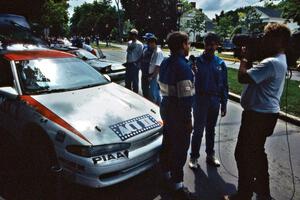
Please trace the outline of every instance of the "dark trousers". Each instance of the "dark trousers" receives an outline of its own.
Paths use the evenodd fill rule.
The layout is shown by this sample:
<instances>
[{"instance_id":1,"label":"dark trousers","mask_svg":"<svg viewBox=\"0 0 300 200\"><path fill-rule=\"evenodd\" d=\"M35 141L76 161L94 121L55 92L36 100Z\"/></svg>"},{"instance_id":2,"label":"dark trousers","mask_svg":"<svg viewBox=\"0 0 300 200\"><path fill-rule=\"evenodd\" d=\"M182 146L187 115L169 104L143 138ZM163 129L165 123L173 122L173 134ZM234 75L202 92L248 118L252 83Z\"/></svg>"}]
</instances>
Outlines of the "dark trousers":
<instances>
[{"instance_id":1,"label":"dark trousers","mask_svg":"<svg viewBox=\"0 0 300 200\"><path fill-rule=\"evenodd\" d=\"M148 77L149 79L149 74L142 74L141 85L142 83L142 92L144 97L148 99L149 99L149 82Z\"/></svg>"},{"instance_id":2,"label":"dark trousers","mask_svg":"<svg viewBox=\"0 0 300 200\"><path fill-rule=\"evenodd\" d=\"M193 158L199 158L200 154L199 153L203 135L204 130L205 128L206 150L206 154L209 156L214 155L215 151L214 152L215 128L218 117L220 105L220 98L217 96L211 96L205 95L207 96L200 96L196 97L196 100L193 111L194 121L194 128L191 145L191 151L190 156Z\"/></svg>"},{"instance_id":3,"label":"dark trousers","mask_svg":"<svg viewBox=\"0 0 300 200\"><path fill-rule=\"evenodd\" d=\"M138 93L139 85L138 86L139 80L138 76L139 74L139 68L137 63L128 63L126 67L125 82L125 87L128 89L132 90L137 93Z\"/></svg>"},{"instance_id":4,"label":"dark trousers","mask_svg":"<svg viewBox=\"0 0 300 200\"><path fill-rule=\"evenodd\" d=\"M278 118L278 114L268 113L260 113L252 111L244 111L242 115L242 121L238 137L238 139L235 151L235 157L237 164L239 178L238 183L238 193L242 195L243 200L250 200L252 196L254 191L259 195L268 196L270 195L269 181L268 164L267 155L264 147L267 137L272 135Z\"/></svg>"},{"instance_id":5,"label":"dark trousers","mask_svg":"<svg viewBox=\"0 0 300 200\"><path fill-rule=\"evenodd\" d=\"M161 106L161 115L164 122L163 139L162 149L160 161L164 172L171 171L171 176L172 182L175 183L183 182L183 168L185 164L187 156L187 152L189 147L190 141L190 137L192 129L192 124L191 117L187 118L180 115L180 107L176 104L169 104L165 106Z\"/></svg>"}]
</instances>

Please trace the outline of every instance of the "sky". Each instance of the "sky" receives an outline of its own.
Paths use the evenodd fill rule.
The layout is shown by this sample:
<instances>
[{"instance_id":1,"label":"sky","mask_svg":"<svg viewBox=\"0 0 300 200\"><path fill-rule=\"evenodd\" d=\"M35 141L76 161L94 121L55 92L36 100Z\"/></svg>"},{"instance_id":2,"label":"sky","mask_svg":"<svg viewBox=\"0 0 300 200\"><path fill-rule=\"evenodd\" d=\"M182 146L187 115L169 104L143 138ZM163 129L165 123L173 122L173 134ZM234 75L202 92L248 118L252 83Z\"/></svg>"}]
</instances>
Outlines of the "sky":
<instances>
[{"instance_id":1,"label":"sky","mask_svg":"<svg viewBox=\"0 0 300 200\"><path fill-rule=\"evenodd\" d=\"M197 8L202 8L204 13L211 19L215 17L215 14L219 14L222 10L226 11L233 10L237 8L252 5L252 6L259 5L263 5L263 3L258 0L188 0L191 2L196 2ZM95 0L71 0L69 1L70 7L68 11L69 11L69 15L72 16L74 7L77 6L81 5L85 2L90 3L94 1Z\"/></svg>"},{"instance_id":2,"label":"sky","mask_svg":"<svg viewBox=\"0 0 300 200\"><path fill-rule=\"evenodd\" d=\"M263 2L259 2L259 0L188 0L191 2L196 2L196 7L198 8L202 8L203 12L211 19L215 17L215 14L221 14L219 13L223 10L225 11L234 10L241 7L250 6L256 6L263 5Z\"/></svg>"}]
</instances>

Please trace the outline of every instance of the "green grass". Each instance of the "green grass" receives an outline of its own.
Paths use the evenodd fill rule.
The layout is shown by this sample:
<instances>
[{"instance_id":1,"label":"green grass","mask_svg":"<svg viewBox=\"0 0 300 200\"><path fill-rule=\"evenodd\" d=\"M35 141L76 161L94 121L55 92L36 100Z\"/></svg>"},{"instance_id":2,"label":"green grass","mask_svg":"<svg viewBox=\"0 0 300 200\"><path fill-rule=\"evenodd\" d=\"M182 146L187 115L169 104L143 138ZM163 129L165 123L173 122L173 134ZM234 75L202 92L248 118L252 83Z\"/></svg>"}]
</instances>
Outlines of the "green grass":
<instances>
[{"instance_id":1,"label":"green grass","mask_svg":"<svg viewBox=\"0 0 300 200\"><path fill-rule=\"evenodd\" d=\"M285 83L285 88L282 96L280 106L281 104L281 109L284 113L286 110L286 101L285 103L286 95L286 86L288 86L287 111L288 113L298 117L300 117L300 83L299 81L289 80L289 81ZM235 69L228 68L228 80L229 88L230 92L232 92L240 95L243 89L243 88L242 84L238 83L237 76L237 70Z\"/></svg>"}]
</instances>

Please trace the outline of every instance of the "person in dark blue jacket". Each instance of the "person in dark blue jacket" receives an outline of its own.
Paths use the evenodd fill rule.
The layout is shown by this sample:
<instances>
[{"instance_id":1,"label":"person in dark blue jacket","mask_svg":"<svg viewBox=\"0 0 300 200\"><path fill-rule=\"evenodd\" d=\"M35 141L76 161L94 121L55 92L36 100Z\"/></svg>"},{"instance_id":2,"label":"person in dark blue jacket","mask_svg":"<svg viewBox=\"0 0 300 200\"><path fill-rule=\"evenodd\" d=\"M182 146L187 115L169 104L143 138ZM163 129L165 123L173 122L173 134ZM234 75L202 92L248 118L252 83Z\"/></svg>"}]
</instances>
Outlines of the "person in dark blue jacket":
<instances>
[{"instance_id":1,"label":"person in dark blue jacket","mask_svg":"<svg viewBox=\"0 0 300 200\"><path fill-rule=\"evenodd\" d=\"M195 103L193 111L194 117L194 130L192 138L191 152L190 156L189 167L196 170L199 166L198 161L200 148L204 130L205 128L206 148L207 157L206 158L207 163L215 167L220 167L220 162L215 156L214 146L215 132L215 128L221 105L221 115L223 118L226 114L226 110L228 95L227 70L226 66L223 60L218 57L214 54L219 44L219 39L217 35L213 33L208 33L204 39L205 49L202 55L196 58L196 62L195 89L196 93L195 98Z\"/></svg>"},{"instance_id":2,"label":"person in dark blue jacket","mask_svg":"<svg viewBox=\"0 0 300 200\"><path fill-rule=\"evenodd\" d=\"M188 148L190 143L190 137L192 130L192 119L191 112L194 93L194 75L191 66L186 58L189 52L188 35L182 32L173 32L168 37L168 46L171 52L170 57L164 60L160 66L159 81L162 97L162 101L160 106L161 116L164 123L163 144L163 148L161 156L161 164L166 177L170 178L174 191L174 199L192 199L196 198L183 186L183 167L186 161Z\"/></svg>"}]
</instances>

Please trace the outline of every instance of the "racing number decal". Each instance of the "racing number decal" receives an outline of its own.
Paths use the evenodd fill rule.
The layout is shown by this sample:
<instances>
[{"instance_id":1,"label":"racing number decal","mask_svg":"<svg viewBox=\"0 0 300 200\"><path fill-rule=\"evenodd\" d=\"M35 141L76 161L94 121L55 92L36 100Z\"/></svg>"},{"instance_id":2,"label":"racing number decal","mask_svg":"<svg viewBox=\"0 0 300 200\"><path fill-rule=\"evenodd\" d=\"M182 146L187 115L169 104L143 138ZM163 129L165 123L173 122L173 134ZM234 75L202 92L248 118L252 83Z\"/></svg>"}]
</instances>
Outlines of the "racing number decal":
<instances>
[{"instance_id":1,"label":"racing number decal","mask_svg":"<svg viewBox=\"0 0 300 200\"><path fill-rule=\"evenodd\" d=\"M124 141L132 137L140 134L149 130L160 127L161 125L152 117L148 114L146 115L145 115L138 117L113 125L109 126L111 130L117 134L120 138L123 142Z\"/></svg>"}]
</instances>

